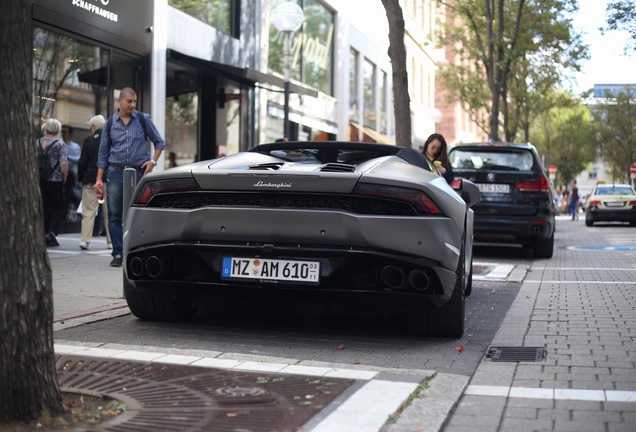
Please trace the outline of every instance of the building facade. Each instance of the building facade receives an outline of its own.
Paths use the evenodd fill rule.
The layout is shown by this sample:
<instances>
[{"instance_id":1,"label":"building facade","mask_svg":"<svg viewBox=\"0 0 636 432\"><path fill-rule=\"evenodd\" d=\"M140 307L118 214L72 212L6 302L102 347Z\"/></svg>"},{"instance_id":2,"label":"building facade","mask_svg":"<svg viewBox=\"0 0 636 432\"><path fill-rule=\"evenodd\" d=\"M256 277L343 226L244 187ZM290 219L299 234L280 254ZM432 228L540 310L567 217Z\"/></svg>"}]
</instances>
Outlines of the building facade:
<instances>
[{"instance_id":1,"label":"building facade","mask_svg":"<svg viewBox=\"0 0 636 432\"><path fill-rule=\"evenodd\" d=\"M166 153L174 152L179 163L212 158L235 152L283 137L284 83L282 35L270 23L271 12L279 0L225 0L221 1L139 0L132 2L125 0L32 0L34 125L35 131L49 116L75 127L74 141L81 143L88 132L88 119L99 113L107 117L115 113L117 96L122 87L134 87L139 95L139 109L149 113L166 139ZM355 139L390 142L393 135L390 63L385 49L352 26L350 16L339 11L342 1L299 0L306 17L305 25L292 36L289 115L292 139ZM376 15L385 20L380 0L376 0Z\"/></svg>"},{"instance_id":2,"label":"building facade","mask_svg":"<svg viewBox=\"0 0 636 432\"><path fill-rule=\"evenodd\" d=\"M140 110L150 113L166 141L166 155L173 152L178 164L214 158L248 149L262 142L270 142L283 136L284 100L284 50L282 34L271 24L271 12L281 0L134 0L31 0L33 39L33 123L35 132L47 118L54 117L75 128L74 140L80 144L89 131L88 120L95 114L112 115L117 109L116 99L122 87L134 87L138 93ZM388 24L381 0L296 0L306 14L303 26L292 35L290 57L290 96L289 100L290 140L356 140L394 144L395 130L393 111L391 64L388 55ZM435 48L435 29L446 16L434 0L401 0L406 26L407 65L412 106L413 147L420 147L428 135L437 130L448 135L453 143L468 127L464 119L460 125L436 95L435 70L440 61L448 61L446 52Z\"/></svg>"},{"instance_id":3,"label":"building facade","mask_svg":"<svg viewBox=\"0 0 636 432\"><path fill-rule=\"evenodd\" d=\"M232 154L283 137L285 71L283 35L271 24L271 13L280 0L31 0L31 21L33 33L33 125L35 137L46 118L54 117L75 130L73 140L81 144L89 132L88 120L97 113L108 117L116 112L119 90L130 86L138 92L138 109L150 114L167 144L158 169L167 167L168 154L179 164ZM388 21L381 0L297 0L305 15L304 25L291 36L289 118L291 140L338 140L395 143L391 64L388 54ZM447 104L434 76L439 63L452 60L449 50L435 48L436 30L449 16L434 0L401 0L405 21L407 60L412 119L412 147L421 148L428 134L441 131L451 144L478 135L473 124L458 104Z\"/></svg>"}]
</instances>

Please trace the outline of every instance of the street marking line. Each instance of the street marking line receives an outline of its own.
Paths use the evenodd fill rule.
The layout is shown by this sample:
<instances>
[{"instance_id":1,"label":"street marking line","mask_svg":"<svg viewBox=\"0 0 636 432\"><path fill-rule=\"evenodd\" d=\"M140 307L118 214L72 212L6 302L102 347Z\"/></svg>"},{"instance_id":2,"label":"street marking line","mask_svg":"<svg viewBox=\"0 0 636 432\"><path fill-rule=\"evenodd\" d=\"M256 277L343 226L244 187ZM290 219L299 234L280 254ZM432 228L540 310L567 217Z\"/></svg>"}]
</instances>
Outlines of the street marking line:
<instances>
[{"instance_id":1,"label":"street marking line","mask_svg":"<svg viewBox=\"0 0 636 432\"><path fill-rule=\"evenodd\" d=\"M636 284L636 281L627 281L623 282L617 281L601 281L595 280L597 281L585 280L581 281L581 280L572 281L562 280L524 280L523 283L536 283L559 284L603 284L605 285L610 284L614 284L621 285L619 284L627 285L631 285Z\"/></svg>"},{"instance_id":2,"label":"street marking line","mask_svg":"<svg viewBox=\"0 0 636 432\"><path fill-rule=\"evenodd\" d=\"M351 432L379 431L386 422L388 416L394 413L420 384L413 383L376 380L368 382L345 401L315 427L310 430L314 432L330 432L338 430L345 430Z\"/></svg>"},{"instance_id":3,"label":"street marking line","mask_svg":"<svg viewBox=\"0 0 636 432\"><path fill-rule=\"evenodd\" d=\"M473 266L487 266L495 268L484 275L473 275L473 280L505 280L516 266L516 265L511 264L485 263L477 262L473 262Z\"/></svg>"},{"instance_id":4,"label":"street marking line","mask_svg":"<svg viewBox=\"0 0 636 432\"><path fill-rule=\"evenodd\" d=\"M577 389L538 388L477 385L469 385L464 392L465 395L480 396L491 396L517 398L527 398L557 400L605 401L618 402L636 402L636 391L595 390Z\"/></svg>"},{"instance_id":5,"label":"street marking line","mask_svg":"<svg viewBox=\"0 0 636 432\"><path fill-rule=\"evenodd\" d=\"M541 270L546 270L544 271L553 270L589 270L610 271L636 271L636 268L610 268L588 267L557 267L542 267Z\"/></svg>"},{"instance_id":6,"label":"street marking line","mask_svg":"<svg viewBox=\"0 0 636 432\"><path fill-rule=\"evenodd\" d=\"M103 348L96 348L54 343L54 350L58 354L92 356L113 358L137 361L149 361L153 363L163 363L164 356L169 364L174 361L174 355L160 352L121 350L111 350ZM187 362L181 357L182 364L196 366L232 370L241 370L257 372L265 371L292 374L297 374L291 364L285 364L269 362L242 361L203 357L188 356L191 361ZM379 371L352 369L303 366L304 370L308 371L313 369L315 373L311 375L337 378L350 378L360 380L371 380L377 375Z\"/></svg>"}]
</instances>

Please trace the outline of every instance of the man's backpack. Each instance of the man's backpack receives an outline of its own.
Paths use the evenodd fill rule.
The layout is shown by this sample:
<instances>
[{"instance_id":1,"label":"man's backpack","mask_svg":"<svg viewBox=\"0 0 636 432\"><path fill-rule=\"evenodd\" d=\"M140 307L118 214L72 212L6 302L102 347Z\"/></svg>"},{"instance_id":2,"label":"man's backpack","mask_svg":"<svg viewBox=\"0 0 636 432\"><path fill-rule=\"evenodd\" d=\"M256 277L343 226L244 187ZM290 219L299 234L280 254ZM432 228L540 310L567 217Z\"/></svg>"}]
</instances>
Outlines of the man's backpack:
<instances>
[{"instance_id":1,"label":"man's backpack","mask_svg":"<svg viewBox=\"0 0 636 432\"><path fill-rule=\"evenodd\" d=\"M48 145L45 150L42 150L41 143L38 139L38 165L39 175L41 180L50 180L53 174L59 165L59 160L55 166L51 166L49 156L49 152L53 145L59 141L55 140Z\"/></svg>"}]
</instances>

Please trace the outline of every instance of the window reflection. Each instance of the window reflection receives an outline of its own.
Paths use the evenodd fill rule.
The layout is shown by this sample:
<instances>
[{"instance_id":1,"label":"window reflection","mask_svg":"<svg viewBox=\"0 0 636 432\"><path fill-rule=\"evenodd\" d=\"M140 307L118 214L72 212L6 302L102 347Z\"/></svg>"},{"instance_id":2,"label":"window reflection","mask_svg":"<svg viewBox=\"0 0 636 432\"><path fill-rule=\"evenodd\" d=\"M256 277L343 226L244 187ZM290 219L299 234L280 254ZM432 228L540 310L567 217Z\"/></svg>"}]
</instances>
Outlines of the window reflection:
<instances>
[{"instance_id":1,"label":"window reflection","mask_svg":"<svg viewBox=\"0 0 636 432\"><path fill-rule=\"evenodd\" d=\"M377 126L376 105L375 101L376 91L376 66L365 58L363 65L363 81L364 103L364 124L376 130Z\"/></svg>"},{"instance_id":2,"label":"window reflection","mask_svg":"<svg viewBox=\"0 0 636 432\"><path fill-rule=\"evenodd\" d=\"M329 95L333 95L332 69L333 56L334 15L317 0L304 0L296 2L303 8L306 20L302 27L291 35L291 65L290 76L292 80L300 81ZM272 25L269 29L269 68L284 75L284 51L283 34ZM273 10L279 2L278 0L269 0L269 11Z\"/></svg>"},{"instance_id":3,"label":"window reflection","mask_svg":"<svg viewBox=\"0 0 636 432\"><path fill-rule=\"evenodd\" d=\"M232 13L235 0L168 0L169 5L221 31L238 38L237 30L232 25Z\"/></svg>"},{"instance_id":4,"label":"window reflection","mask_svg":"<svg viewBox=\"0 0 636 432\"><path fill-rule=\"evenodd\" d=\"M33 126L37 136L41 123L54 116L64 124L68 124L80 129L88 130L87 120L98 112L107 116L107 70L108 54L104 49L43 29L35 27L34 31L33 48Z\"/></svg>"},{"instance_id":5,"label":"window reflection","mask_svg":"<svg viewBox=\"0 0 636 432\"><path fill-rule=\"evenodd\" d=\"M190 92L166 99L165 116L166 168L171 168L171 153L174 153L174 162L177 166L186 164L195 161L197 157L197 136L198 114L198 96L196 92Z\"/></svg>"}]
</instances>

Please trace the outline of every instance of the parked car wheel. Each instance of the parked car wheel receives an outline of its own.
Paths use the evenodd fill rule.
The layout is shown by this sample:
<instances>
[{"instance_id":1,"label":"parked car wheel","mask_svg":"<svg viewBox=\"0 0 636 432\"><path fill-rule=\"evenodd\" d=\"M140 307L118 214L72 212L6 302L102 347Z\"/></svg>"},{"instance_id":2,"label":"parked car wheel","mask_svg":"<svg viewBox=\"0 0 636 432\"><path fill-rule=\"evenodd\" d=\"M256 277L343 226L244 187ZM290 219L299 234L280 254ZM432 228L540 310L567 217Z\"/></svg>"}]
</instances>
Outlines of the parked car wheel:
<instances>
[{"instance_id":1,"label":"parked car wheel","mask_svg":"<svg viewBox=\"0 0 636 432\"><path fill-rule=\"evenodd\" d=\"M408 332L420 336L458 338L462 336L464 332L465 308L464 273L464 256L462 254L457 271L457 280L451 297L449 301L441 307L437 307L433 305L429 306L425 311L414 312L407 315L406 323Z\"/></svg>"},{"instance_id":2,"label":"parked car wheel","mask_svg":"<svg viewBox=\"0 0 636 432\"><path fill-rule=\"evenodd\" d=\"M553 256L554 242L554 234L548 238L536 238L534 245L533 254L535 258L550 258Z\"/></svg>"},{"instance_id":3,"label":"parked car wheel","mask_svg":"<svg viewBox=\"0 0 636 432\"><path fill-rule=\"evenodd\" d=\"M473 260L471 259L470 271L467 282L465 292L465 297L469 297L472 292L473 272Z\"/></svg>"},{"instance_id":4,"label":"parked car wheel","mask_svg":"<svg viewBox=\"0 0 636 432\"><path fill-rule=\"evenodd\" d=\"M589 227L593 226L594 224L594 222L592 218L588 216L585 219L585 225Z\"/></svg>"},{"instance_id":5,"label":"parked car wheel","mask_svg":"<svg viewBox=\"0 0 636 432\"><path fill-rule=\"evenodd\" d=\"M146 294L133 288L124 275L124 294L129 308L136 317L143 320L162 321L177 322L192 319L196 314L197 308L179 303L165 298Z\"/></svg>"}]
</instances>

